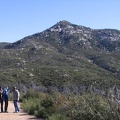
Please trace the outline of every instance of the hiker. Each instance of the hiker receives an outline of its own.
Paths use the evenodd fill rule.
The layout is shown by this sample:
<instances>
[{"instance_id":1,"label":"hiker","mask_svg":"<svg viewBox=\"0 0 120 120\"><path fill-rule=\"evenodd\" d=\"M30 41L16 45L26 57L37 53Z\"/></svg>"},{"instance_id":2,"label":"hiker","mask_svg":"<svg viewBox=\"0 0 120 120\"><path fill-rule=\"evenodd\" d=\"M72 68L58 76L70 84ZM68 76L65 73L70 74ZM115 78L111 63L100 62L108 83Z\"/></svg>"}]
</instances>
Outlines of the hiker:
<instances>
[{"instance_id":1,"label":"hiker","mask_svg":"<svg viewBox=\"0 0 120 120\"><path fill-rule=\"evenodd\" d=\"M3 112L3 90L1 86L0 87L0 100L1 108L1 112Z\"/></svg>"},{"instance_id":2,"label":"hiker","mask_svg":"<svg viewBox=\"0 0 120 120\"><path fill-rule=\"evenodd\" d=\"M8 87L6 88L4 88L3 91L3 99L5 103L4 112L9 112L7 111L8 107L8 95L10 91L9 89L8 91Z\"/></svg>"},{"instance_id":3,"label":"hiker","mask_svg":"<svg viewBox=\"0 0 120 120\"><path fill-rule=\"evenodd\" d=\"M17 87L14 87L13 90L13 99L15 111L14 113L20 112L20 110L18 106L18 103L20 95L19 91L15 88Z\"/></svg>"}]
</instances>

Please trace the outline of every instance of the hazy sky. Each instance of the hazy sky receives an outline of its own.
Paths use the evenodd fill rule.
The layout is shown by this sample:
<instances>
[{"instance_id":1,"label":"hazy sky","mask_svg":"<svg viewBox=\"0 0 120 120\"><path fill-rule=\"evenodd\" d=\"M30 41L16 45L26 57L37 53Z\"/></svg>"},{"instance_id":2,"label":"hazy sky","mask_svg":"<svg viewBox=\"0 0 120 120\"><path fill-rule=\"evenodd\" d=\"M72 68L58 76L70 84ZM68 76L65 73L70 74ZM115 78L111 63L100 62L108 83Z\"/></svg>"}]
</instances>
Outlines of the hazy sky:
<instances>
[{"instance_id":1,"label":"hazy sky","mask_svg":"<svg viewBox=\"0 0 120 120\"><path fill-rule=\"evenodd\" d=\"M31 35L35 33L43 31L52 26L58 22L62 20L66 20L72 23L79 25L81 25L95 29L100 29L109 28L116 29L120 30L120 0L0 0L0 42L14 42L23 38L29 35Z\"/></svg>"}]
</instances>

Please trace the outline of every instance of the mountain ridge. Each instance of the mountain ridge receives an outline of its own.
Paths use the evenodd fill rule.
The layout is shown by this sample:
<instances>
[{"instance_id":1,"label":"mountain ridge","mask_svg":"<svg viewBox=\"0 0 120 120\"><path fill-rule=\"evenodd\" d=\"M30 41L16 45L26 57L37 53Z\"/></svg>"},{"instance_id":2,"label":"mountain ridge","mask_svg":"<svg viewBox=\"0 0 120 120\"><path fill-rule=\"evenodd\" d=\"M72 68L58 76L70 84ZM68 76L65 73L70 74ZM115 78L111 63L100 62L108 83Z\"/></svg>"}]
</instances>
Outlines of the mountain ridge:
<instances>
[{"instance_id":1,"label":"mountain ridge","mask_svg":"<svg viewBox=\"0 0 120 120\"><path fill-rule=\"evenodd\" d=\"M120 42L120 32L119 30L109 29L99 29L97 30L86 27L73 24L64 20L59 22L58 23L42 32L33 34L13 43L9 45L4 47L5 49L8 48L16 47L16 46L21 44L19 43L23 43L24 45L20 47L25 47L29 46L28 43L29 41L29 44L34 46L35 45L32 41L30 44L30 42L32 38L38 42L41 42L36 40L38 39L40 40L44 40L44 42L48 42L50 44L51 41L45 41L46 38L51 37L54 41L52 42L56 42L56 44L68 43L69 42L73 43L75 42L75 44L83 46L88 46L89 48L92 47L88 45L90 45L92 41L97 43L99 41L97 40L98 38L100 42L98 43L99 45L99 47L97 46L95 47L107 49L108 51L112 51L116 49L117 50L119 51L120 47L119 48ZM112 46L113 48L114 49L109 49L107 45L107 44ZM27 46L23 46L25 45L25 41L27 42ZM71 37L74 37L74 40L72 40ZM52 34L55 34L55 36L52 36ZM75 39L76 39L77 39L76 42ZM97 41L94 41L95 40Z\"/></svg>"},{"instance_id":2,"label":"mountain ridge","mask_svg":"<svg viewBox=\"0 0 120 120\"><path fill-rule=\"evenodd\" d=\"M103 86L111 86L115 84L120 84L120 53L119 55L120 47L120 31L112 29L97 29L97 30L86 27L80 25L76 25L64 20L59 22L51 27L42 32L33 34L34 35L27 36L20 40L13 43L8 44L0 48L1 57L0 58L0 69L1 73L0 78L1 76L2 81L6 81L5 84L11 83L12 85L17 80L16 84L21 87L22 85L28 88L31 86L37 88L37 84L40 90L42 88L39 86L50 87L57 87L57 89L61 87L63 88L67 86L72 87L70 86L76 85L80 90L80 85L88 86L95 81L99 84L102 80Z\"/></svg>"}]
</instances>

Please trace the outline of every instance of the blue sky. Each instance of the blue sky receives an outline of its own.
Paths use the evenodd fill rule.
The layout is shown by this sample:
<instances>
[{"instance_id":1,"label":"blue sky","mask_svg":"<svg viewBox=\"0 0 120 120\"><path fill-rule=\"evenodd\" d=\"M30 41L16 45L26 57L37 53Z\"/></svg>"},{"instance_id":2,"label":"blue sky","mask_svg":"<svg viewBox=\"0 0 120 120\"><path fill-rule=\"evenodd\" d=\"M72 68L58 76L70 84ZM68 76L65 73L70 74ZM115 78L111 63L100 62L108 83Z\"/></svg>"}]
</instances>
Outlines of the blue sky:
<instances>
[{"instance_id":1,"label":"blue sky","mask_svg":"<svg viewBox=\"0 0 120 120\"><path fill-rule=\"evenodd\" d=\"M14 42L34 33L41 32L52 26L58 22L62 20L66 20L72 23L79 25L81 25L95 29L100 29L109 28L116 29L120 30L120 0L1 0L0 3L0 42Z\"/></svg>"}]
</instances>

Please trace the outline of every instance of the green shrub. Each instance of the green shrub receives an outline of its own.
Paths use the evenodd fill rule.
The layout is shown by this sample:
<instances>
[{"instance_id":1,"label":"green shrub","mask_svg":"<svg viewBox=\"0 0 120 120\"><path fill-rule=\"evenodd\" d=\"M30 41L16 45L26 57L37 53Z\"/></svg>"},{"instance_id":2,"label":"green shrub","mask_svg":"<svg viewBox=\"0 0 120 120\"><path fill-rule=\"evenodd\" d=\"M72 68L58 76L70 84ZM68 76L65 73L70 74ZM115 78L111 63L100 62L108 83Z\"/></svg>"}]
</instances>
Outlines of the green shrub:
<instances>
[{"instance_id":1,"label":"green shrub","mask_svg":"<svg viewBox=\"0 0 120 120\"><path fill-rule=\"evenodd\" d=\"M53 114L53 115L48 117L49 120L69 120L66 116L59 114Z\"/></svg>"},{"instance_id":2,"label":"green shrub","mask_svg":"<svg viewBox=\"0 0 120 120\"><path fill-rule=\"evenodd\" d=\"M46 107L44 108L48 108L52 106L53 106L53 101L51 97L47 97L42 101L41 102L41 106Z\"/></svg>"},{"instance_id":3,"label":"green shrub","mask_svg":"<svg viewBox=\"0 0 120 120\"><path fill-rule=\"evenodd\" d=\"M73 99L73 103L72 107L73 106L71 110L67 110L66 112L70 119L71 117L71 120L95 120L93 119L98 120L113 120L113 119L117 120L118 116L117 113L116 104L114 103L110 103L107 98L104 97L99 95L93 94L87 94L85 95L79 96L75 96Z\"/></svg>"},{"instance_id":4,"label":"green shrub","mask_svg":"<svg viewBox=\"0 0 120 120\"><path fill-rule=\"evenodd\" d=\"M35 92L31 91L33 92L29 92L29 95L28 94L27 92L26 99L24 96L23 104L21 106L27 113L36 115L38 117L46 118L53 113L54 113L54 109L53 104L54 103L52 98L47 94L39 93L39 96L38 94L36 98L33 94ZM32 96L28 96L30 95Z\"/></svg>"},{"instance_id":5,"label":"green shrub","mask_svg":"<svg viewBox=\"0 0 120 120\"><path fill-rule=\"evenodd\" d=\"M26 95L25 93L22 98L24 99L35 98L39 98L40 94L39 92L35 92L37 91L30 89L32 90L27 91Z\"/></svg>"},{"instance_id":6,"label":"green shrub","mask_svg":"<svg viewBox=\"0 0 120 120\"><path fill-rule=\"evenodd\" d=\"M38 106L40 105L39 99L37 98L30 98L28 99L24 99L23 104L22 102L21 106L24 110L25 111L28 113L33 115L35 110L38 110Z\"/></svg>"},{"instance_id":7,"label":"green shrub","mask_svg":"<svg viewBox=\"0 0 120 120\"><path fill-rule=\"evenodd\" d=\"M32 98L28 97L28 98L24 100L22 105L23 109L29 113L29 114L33 114L40 118L46 118L49 120L88 120L116 120L120 119L119 116L119 114L117 110L116 103L112 102L107 98L103 96L95 94L91 94L85 93L82 95L66 95L55 92L50 95L42 93L40 93L38 98Z\"/></svg>"},{"instance_id":8,"label":"green shrub","mask_svg":"<svg viewBox=\"0 0 120 120\"><path fill-rule=\"evenodd\" d=\"M40 109L34 110L34 115L40 118L44 118L48 117L47 113L45 108L41 106L41 107L38 108Z\"/></svg>"}]
</instances>

